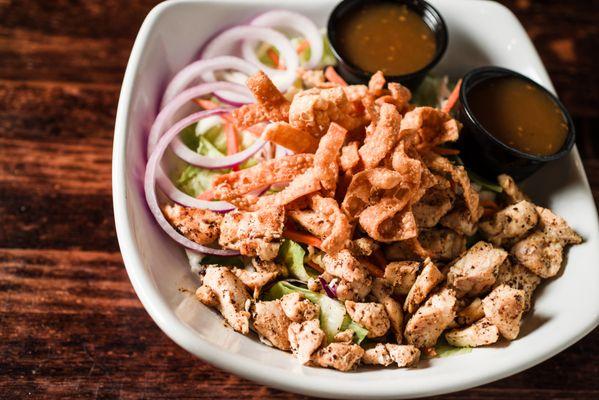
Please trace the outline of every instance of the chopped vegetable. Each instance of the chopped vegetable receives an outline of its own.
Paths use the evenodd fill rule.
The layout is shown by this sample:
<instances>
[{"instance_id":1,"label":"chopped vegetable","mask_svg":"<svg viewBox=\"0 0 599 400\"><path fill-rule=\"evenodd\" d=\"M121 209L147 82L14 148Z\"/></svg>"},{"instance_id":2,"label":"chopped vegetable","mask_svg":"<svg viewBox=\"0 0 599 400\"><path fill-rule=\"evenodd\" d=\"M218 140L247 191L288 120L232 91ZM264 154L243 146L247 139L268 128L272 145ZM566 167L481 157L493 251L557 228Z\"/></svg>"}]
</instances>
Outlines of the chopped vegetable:
<instances>
[{"instance_id":1,"label":"chopped vegetable","mask_svg":"<svg viewBox=\"0 0 599 400\"><path fill-rule=\"evenodd\" d=\"M279 250L278 258L279 262L285 265L293 277L294 277L306 283L311 278L317 276L317 274L312 274L305 268L304 261L305 251L298 243L288 239L284 241Z\"/></svg>"},{"instance_id":2,"label":"chopped vegetable","mask_svg":"<svg viewBox=\"0 0 599 400\"><path fill-rule=\"evenodd\" d=\"M471 181L481 186L481 187L486 189L497 193L501 193L503 191L502 187L497 184L490 181L480 176L474 172L470 170L467 170L468 175Z\"/></svg>"},{"instance_id":3,"label":"chopped vegetable","mask_svg":"<svg viewBox=\"0 0 599 400\"><path fill-rule=\"evenodd\" d=\"M460 79L455 86L446 102L445 103L442 108L442 111L449 113L453 108L457 102L459 98L459 96L462 80Z\"/></svg>"},{"instance_id":4,"label":"chopped vegetable","mask_svg":"<svg viewBox=\"0 0 599 400\"><path fill-rule=\"evenodd\" d=\"M322 240L308 233L301 232L293 230L287 227L283 232L283 237L290 239L297 242L309 245L320 248L322 244Z\"/></svg>"}]
</instances>

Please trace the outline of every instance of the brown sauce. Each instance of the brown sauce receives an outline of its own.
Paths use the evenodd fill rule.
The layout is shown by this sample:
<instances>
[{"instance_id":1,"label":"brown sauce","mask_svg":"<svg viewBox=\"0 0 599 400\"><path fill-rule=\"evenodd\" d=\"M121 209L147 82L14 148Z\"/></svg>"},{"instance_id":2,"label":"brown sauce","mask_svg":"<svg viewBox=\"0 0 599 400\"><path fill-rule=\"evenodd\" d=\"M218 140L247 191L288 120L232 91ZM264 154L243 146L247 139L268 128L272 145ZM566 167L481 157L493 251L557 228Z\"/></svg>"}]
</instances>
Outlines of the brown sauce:
<instances>
[{"instance_id":1,"label":"brown sauce","mask_svg":"<svg viewBox=\"0 0 599 400\"><path fill-rule=\"evenodd\" d=\"M490 133L502 142L509 146L529 154L538 155L550 155L559 151L563 146L568 134L568 126L563 114L557 104L545 93L533 85L515 77L499 77L485 80L473 87L467 95L469 105L476 119Z\"/></svg>"},{"instance_id":2,"label":"brown sauce","mask_svg":"<svg viewBox=\"0 0 599 400\"><path fill-rule=\"evenodd\" d=\"M342 52L347 61L367 72L383 71L387 75L403 75L415 72L426 66L433 59L436 49L436 43L434 34L419 15L404 5L400 5L392 2L378 2L364 5L347 16L340 25L339 40Z\"/></svg>"}]
</instances>

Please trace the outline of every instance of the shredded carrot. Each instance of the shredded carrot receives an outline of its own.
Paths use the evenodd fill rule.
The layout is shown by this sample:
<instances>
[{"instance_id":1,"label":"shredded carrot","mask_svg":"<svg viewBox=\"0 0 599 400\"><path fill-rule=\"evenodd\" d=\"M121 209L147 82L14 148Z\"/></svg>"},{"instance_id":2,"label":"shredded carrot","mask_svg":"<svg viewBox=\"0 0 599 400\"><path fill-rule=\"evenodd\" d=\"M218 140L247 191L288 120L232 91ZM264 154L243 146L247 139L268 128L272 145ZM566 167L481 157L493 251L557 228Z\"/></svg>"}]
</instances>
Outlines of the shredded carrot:
<instances>
[{"instance_id":1,"label":"shredded carrot","mask_svg":"<svg viewBox=\"0 0 599 400\"><path fill-rule=\"evenodd\" d=\"M283 232L283 237L292 240L296 242L305 244L313 246L317 248L321 248L322 244L322 240L310 234L301 232L286 228Z\"/></svg>"},{"instance_id":2,"label":"shredded carrot","mask_svg":"<svg viewBox=\"0 0 599 400\"><path fill-rule=\"evenodd\" d=\"M269 48L266 53L267 57L273 62L274 66L278 68L280 64L280 60L279 56L273 48Z\"/></svg>"},{"instance_id":3,"label":"shredded carrot","mask_svg":"<svg viewBox=\"0 0 599 400\"><path fill-rule=\"evenodd\" d=\"M384 276L384 272L381 269L381 268L364 258L360 258L360 263L366 267L370 273L376 277L381 278Z\"/></svg>"},{"instance_id":4,"label":"shredded carrot","mask_svg":"<svg viewBox=\"0 0 599 400\"><path fill-rule=\"evenodd\" d=\"M251 133L255 136L257 137L261 137L264 130L264 125L260 124L257 124L245 129Z\"/></svg>"},{"instance_id":5,"label":"shredded carrot","mask_svg":"<svg viewBox=\"0 0 599 400\"><path fill-rule=\"evenodd\" d=\"M323 273L324 271L324 269L319 265L312 261L309 261L307 262L308 266L317 271L320 273Z\"/></svg>"},{"instance_id":6,"label":"shredded carrot","mask_svg":"<svg viewBox=\"0 0 599 400\"><path fill-rule=\"evenodd\" d=\"M347 82L342 78L332 66L328 66L325 70L324 74L326 79L331 82L336 83L343 86L348 86Z\"/></svg>"},{"instance_id":7,"label":"shredded carrot","mask_svg":"<svg viewBox=\"0 0 599 400\"><path fill-rule=\"evenodd\" d=\"M497 203L491 200L481 200L479 204L485 208L499 209L499 207Z\"/></svg>"},{"instance_id":8,"label":"shredded carrot","mask_svg":"<svg viewBox=\"0 0 599 400\"><path fill-rule=\"evenodd\" d=\"M300 54L310 47L309 42L306 40L302 40L298 45L296 48L297 55L298 54Z\"/></svg>"},{"instance_id":9,"label":"shredded carrot","mask_svg":"<svg viewBox=\"0 0 599 400\"><path fill-rule=\"evenodd\" d=\"M449 113L453 108L457 102L459 98L459 96L462 80L460 79L457 83L442 109L443 112Z\"/></svg>"},{"instance_id":10,"label":"shredded carrot","mask_svg":"<svg viewBox=\"0 0 599 400\"><path fill-rule=\"evenodd\" d=\"M205 200L212 200L213 198L213 194L211 190L209 189L197 196L198 199Z\"/></svg>"},{"instance_id":11,"label":"shredded carrot","mask_svg":"<svg viewBox=\"0 0 599 400\"><path fill-rule=\"evenodd\" d=\"M456 149L448 148L438 146L434 148L434 150L437 154L444 155L456 155L460 154L460 150Z\"/></svg>"},{"instance_id":12,"label":"shredded carrot","mask_svg":"<svg viewBox=\"0 0 599 400\"><path fill-rule=\"evenodd\" d=\"M224 130L226 141L227 155L231 155L236 154L239 150L238 136L237 135L236 130L233 124L227 122L224 125ZM239 170L239 166L237 165L232 168L235 172Z\"/></svg>"},{"instance_id":13,"label":"shredded carrot","mask_svg":"<svg viewBox=\"0 0 599 400\"><path fill-rule=\"evenodd\" d=\"M219 107L219 104L211 100L205 99L197 98L193 100L193 101L201 107L205 109L206 110L210 110L215 109Z\"/></svg>"}]
</instances>

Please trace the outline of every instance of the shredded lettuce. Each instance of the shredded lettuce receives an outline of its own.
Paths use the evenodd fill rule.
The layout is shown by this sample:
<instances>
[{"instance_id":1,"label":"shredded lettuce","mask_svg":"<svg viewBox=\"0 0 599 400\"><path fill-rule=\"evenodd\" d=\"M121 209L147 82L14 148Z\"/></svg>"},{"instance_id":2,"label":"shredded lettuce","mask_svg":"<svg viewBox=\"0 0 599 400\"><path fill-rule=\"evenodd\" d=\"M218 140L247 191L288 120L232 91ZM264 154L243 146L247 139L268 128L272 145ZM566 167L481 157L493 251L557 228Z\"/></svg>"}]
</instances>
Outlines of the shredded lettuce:
<instances>
[{"instance_id":1,"label":"shredded lettuce","mask_svg":"<svg viewBox=\"0 0 599 400\"><path fill-rule=\"evenodd\" d=\"M322 66L331 65L335 65L336 63L336 59L334 55L330 44L328 38L326 34L323 34L323 55L320 64Z\"/></svg>"},{"instance_id":2,"label":"shredded lettuce","mask_svg":"<svg viewBox=\"0 0 599 400\"><path fill-rule=\"evenodd\" d=\"M176 181L176 184L179 189L191 196L196 197L207 190L211 185L213 180L218 176L222 174L222 171L201 169L194 166L186 166L181 173Z\"/></svg>"},{"instance_id":3,"label":"shredded lettuce","mask_svg":"<svg viewBox=\"0 0 599 400\"><path fill-rule=\"evenodd\" d=\"M303 294L305 298L320 306L320 325L326 335L329 342L333 341L334 336L338 333L346 329L351 329L354 333L354 342L358 344L367 336L367 330L352 320L347 313L344 304L337 300L332 299L325 295L311 291L308 289L300 287L286 281L279 281L269 288L263 295L263 300L275 300L280 298L287 294L299 292Z\"/></svg>"},{"instance_id":4,"label":"shredded lettuce","mask_svg":"<svg viewBox=\"0 0 599 400\"><path fill-rule=\"evenodd\" d=\"M471 181L477 184L482 188L493 192L500 193L504 190L498 184L491 181L480 176L472 171L467 169L468 175Z\"/></svg>"},{"instance_id":5,"label":"shredded lettuce","mask_svg":"<svg viewBox=\"0 0 599 400\"><path fill-rule=\"evenodd\" d=\"M284 264L290 272L292 276L306 283L311 278L317 276L317 275L308 271L305 266L304 263L305 250L297 243L291 240L286 239L281 246L278 254L279 262Z\"/></svg>"},{"instance_id":6,"label":"shredded lettuce","mask_svg":"<svg viewBox=\"0 0 599 400\"><path fill-rule=\"evenodd\" d=\"M431 75L427 75L417 89L413 93L412 102L419 106L425 106L438 107L443 93L446 88L446 77L438 77Z\"/></svg>"},{"instance_id":7,"label":"shredded lettuce","mask_svg":"<svg viewBox=\"0 0 599 400\"><path fill-rule=\"evenodd\" d=\"M435 347L436 357L443 358L453 356L470 353L473 349L469 347L456 347L449 345L444 339L439 341Z\"/></svg>"}]
</instances>

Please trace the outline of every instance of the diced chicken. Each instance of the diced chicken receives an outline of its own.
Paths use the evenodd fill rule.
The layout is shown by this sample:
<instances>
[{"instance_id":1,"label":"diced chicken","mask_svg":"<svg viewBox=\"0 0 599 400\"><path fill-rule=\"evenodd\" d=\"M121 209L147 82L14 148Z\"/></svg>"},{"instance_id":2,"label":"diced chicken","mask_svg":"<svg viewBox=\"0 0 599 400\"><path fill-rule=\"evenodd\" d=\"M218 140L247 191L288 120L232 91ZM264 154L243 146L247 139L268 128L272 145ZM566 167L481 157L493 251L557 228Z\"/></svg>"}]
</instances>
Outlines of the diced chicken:
<instances>
[{"instance_id":1,"label":"diced chicken","mask_svg":"<svg viewBox=\"0 0 599 400\"><path fill-rule=\"evenodd\" d=\"M462 326L466 325L470 325L475 322L484 317L484 312L482 302L480 298L474 298L469 305L465 307L458 311L456 318L457 323Z\"/></svg>"},{"instance_id":2,"label":"diced chicken","mask_svg":"<svg viewBox=\"0 0 599 400\"><path fill-rule=\"evenodd\" d=\"M340 332L334 335L333 342L350 344L353 342L354 331L350 329L346 329L346 330Z\"/></svg>"},{"instance_id":3,"label":"diced chicken","mask_svg":"<svg viewBox=\"0 0 599 400\"><path fill-rule=\"evenodd\" d=\"M499 331L497 327L489 322L487 319L482 319L477 322L465 328L451 330L445 334L445 338L450 345L457 347L477 347L491 344L497 342L499 338Z\"/></svg>"},{"instance_id":4,"label":"diced chicken","mask_svg":"<svg viewBox=\"0 0 599 400\"><path fill-rule=\"evenodd\" d=\"M512 340L518 336L520 328L520 322L525 306L524 292L522 290L514 289L506 285L500 285L493 290L488 296L483 299L483 306L486 319L498 328L501 335L507 339Z\"/></svg>"},{"instance_id":5,"label":"diced chicken","mask_svg":"<svg viewBox=\"0 0 599 400\"><path fill-rule=\"evenodd\" d=\"M363 237L352 241L348 244L348 248L352 254L356 257L360 257L369 256L374 252L380 248L379 244L375 241L368 237Z\"/></svg>"},{"instance_id":6,"label":"diced chicken","mask_svg":"<svg viewBox=\"0 0 599 400\"><path fill-rule=\"evenodd\" d=\"M295 292L297 293L291 293L286 295L281 298L281 304L286 316L294 322L301 322L316 319L319 317L319 306L304 298L302 294Z\"/></svg>"},{"instance_id":7,"label":"diced chicken","mask_svg":"<svg viewBox=\"0 0 599 400\"><path fill-rule=\"evenodd\" d=\"M343 300L350 299L362 299L370 292L370 288L372 281L366 270L355 257L353 257L349 251L345 249L334 255L326 254L322 257L322 263L326 272L333 276L337 277L341 279L337 287L337 293L339 298Z\"/></svg>"},{"instance_id":8,"label":"diced chicken","mask_svg":"<svg viewBox=\"0 0 599 400\"><path fill-rule=\"evenodd\" d=\"M541 279L540 277L518 263L513 264L507 259L500 267L495 286L504 284L516 289L522 290L524 293L524 301L525 299L524 311L531 309L532 298L534 291L540 283Z\"/></svg>"},{"instance_id":9,"label":"diced chicken","mask_svg":"<svg viewBox=\"0 0 599 400\"><path fill-rule=\"evenodd\" d=\"M417 276L420 265L420 263L416 261L399 261L390 263L386 266L384 274L384 279L390 283L394 288L394 293L402 295L406 295L414 284Z\"/></svg>"},{"instance_id":10,"label":"diced chicken","mask_svg":"<svg viewBox=\"0 0 599 400\"><path fill-rule=\"evenodd\" d=\"M390 327L390 321L383 305L378 303L357 303L353 301L345 301L345 307L352 320L356 322L369 331L367 337L372 338L380 337L387 333Z\"/></svg>"},{"instance_id":11,"label":"diced chicken","mask_svg":"<svg viewBox=\"0 0 599 400\"><path fill-rule=\"evenodd\" d=\"M447 276L448 283L455 289L459 297L466 295L477 295L490 288L495 282L499 266L503 263L507 256L507 252L502 249L494 248L491 244L481 241L473 246L455 262L451 266Z\"/></svg>"},{"instance_id":12,"label":"diced chicken","mask_svg":"<svg viewBox=\"0 0 599 400\"><path fill-rule=\"evenodd\" d=\"M421 245L433 260L453 260L466 250L466 244L467 240L465 236L457 233L450 229L442 228L438 228L434 229L428 229L420 231L418 239Z\"/></svg>"},{"instance_id":13,"label":"diced chicken","mask_svg":"<svg viewBox=\"0 0 599 400\"><path fill-rule=\"evenodd\" d=\"M420 358L420 350L414 346L408 345L386 344L378 343L375 347L365 351L361 361L365 364L387 366L395 362L398 367L409 367L417 365Z\"/></svg>"},{"instance_id":14,"label":"diced chicken","mask_svg":"<svg viewBox=\"0 0 599 400\"><path fill-rule=\"evenodd\" d=\"M266 207L253 212L233 211L226 214L220 226L221 232L219 243L221 246L235 250L239 250L241 254L251 256L257 256L264 260L272 260L277 256L283 231L285 216L285 209L282 207Z\"/></svg>"},{"instance_id":15,"label":"diced chicken","mask_svg":"<svg viewBox=\"0 0 599 400\"><path fill-rule=\"evenodd\" d=\"M517 260L521 264L537 275L543 278L549 278L555 276L561 268L563 262L564 246L560 242L551 240L547 234L541 231L536 231L524 239L518 242L511 248L510 252Z\"/></svg>"},{"instance_id":16,"label":"diced chicken","mask_svg":"<svg viewBox=\"0 0 599 400\"><path fill-rule=\"evenodd\" d=\"M222 215L209 210L195 208L185 207L176 204L172 206L168 205L164 208L165 214L170 223L175 226L179 232L189 239L197 243L204 245L208 245L217 241L220 233L220 224L222 220Z\"/></svg>"},{"instance_id":17,"label":"diced chicken","mask_svg":"<svg viewBox=\"0 0 599 400\"><path fill-rule=\"evenodd\" d=\"M580 244L582 241L582 237L575 232L567 223L564 219L556 215L549 209L537 206L536 209L539 215L540 224L539 224L542 231L547 237L549 241L557 242L563 245L574 244Z\"/></svg>"},{"instance_id":18,"label":"diced chicken","mask_svg":"<svg viewBox=\"0 0 599 400\"><path fill-rule=\"evenodd\" d=\"M530 201L530 198L519 189L514 180L511 176L504 174L498 176L498 184L503 188L502 196L507 200L508 204L514 204L519 202L523 200Z\"/></svg>"},{"instance_id":19,"label":"diced chicken","mask_svg":"<svg viewBox=\"0 0 599 400\"><path fill-rule=\"evenodd\" d=\"M462 235L471 236L475 234L478 228L478 219L472 218L469 209L464 206L457 206L452 210L441 218L439 223L443 226L451 229L457 233Z\"/></svg>"},{"instance_id":20,"label":"diced chicken","mask_svg":"<svg viewBox=\"0 0 599 400\"><path fill-rule=\"evenodd\" d=\"M437 285L444 280L444 276L429 258L424 261L422 270L406 297L404 305L404 310L411 314L415 311L418 305L423 302L433 289Z\"/></svg>"},{"instance_id":21,"label":"diced chicken","mask_svg":"<svg viewBox=\"0 0 599 400\"><path fill-rule=\"evenodd\" d=\"M454 192L447 188L439 188L436 186L428 190L422 198L418 202L414 204L412 210L416 219L417 224L419 228L430 228L435 226L439 222L441 218L447 214L452 207L455 196Z\"/></svg>"},{"instance_id":22,"label":"diced chicken","mask_svg":"<svg viewBox=\"0 0 599 400\"><path fill-rule=\"evenodd\" d=\"M210 266L206 270L202 285L196 293L196 297L204 304L217 308L231 327L236 331L245 334L249 333L249 324L250 314L248 310L251 300L242 282L230 271L226 268L222 267Z\"/></svg>"},{"instance_id":23,"label":"diced chicken","mask_svg":"<svg viewBox=\"0 0 599 400\"><path fill-rule=\"evenodd\" d=\"M279 274L277 271L271 272L261 272L238 268L233 268L232 271L246 286L253 290L254 298L258 298L261 288L263 287L273 280Z\"/></svg>"},{"instance_id":24,"label":"diced chicken","mask_svg":"<svg viewBox=\"0 0 599 400\"><path fill-rule=\"evenodd\" d=\"M451 289L446 288L431 296L416 312L407 322L404 334L407 343L415 346L419 348L431 347L435 345L440 335L453 321L455 317L456 299L455 292Z\"/></svg>"},{"instance_id":25,"label":"diced chicken","mask_svg":"<svg viewBox=\"0 0 599 400\"><path fill-rule=\"evenodd\" d=\"M523 200L504 209L498 212L489 220L481 222L479 225L482 235L490 242L497 246L504 244L521 237L536 226L538 221L538 215L534 205L527 201Z\"/></svg>"},{"instance_id":26,"label":"diced chicken","mask_svg":"<svg viewBox=\"0 0 599 400\"><path fill-rule=\"evenodd\" d=\"M325 340L326 335L322 329L320 329L319 321L316 319L300 322L302 323L295 322L291 323L287 331L292 351L301 363L304 364L310 361L313 354L321 345Z\"/></svg>"},{"instance_id":27,"label":"diced chicken","mask_svg":"<svg viewBox=\"0 0 599 400\"><path fill-rule=\"evenodd\" d=\"M345 372L356 368L365 351L359 345L342 343L330 343L330 344L319 350L311 357L311 361L318 366L329 368L333 368Z\"/></svg>"},{"instance_id":28,"label":"diced chicken","mask_svg":"<svg viewBox=\"0 0 599 400\"><path fill-rule=\"evenodd\" d=\"M377 301L383 305L390 321L391 328L395 336L397 343L401 343L403 335L403 311L399 302L392 297L391 294L393 288L386 280L378 278L374 280L372 292Z\"/></svg>"},{"instance_id":29,"label":"diced chicken","mask_svg":"<svg viewBox=\"0 0 599 400\"><path fill-rule=\"evenodd\" d=\"M291 348L287 332L291 321L285 314L279 300L272 301L261 301L256 303L253 312L253 327L260 336L262 340L272 344L273 346L283 350L288 350Z\"/></svg>"},{"instance_id":30,"label":"diced chicken","mask_svg":"<svg viewBox=\"0 0 599 400\"><path fill-rule=\"evenodd\" d=\"M310 88L317 87L325 83L324 71L319 69L312 70L299 68L298 71L298 75L302 81L302 85L306 88Z\"/></svg>"}]
</instances>

